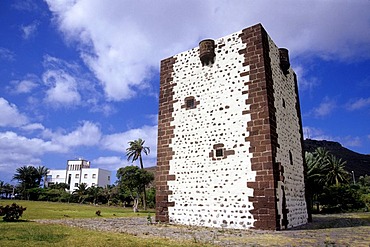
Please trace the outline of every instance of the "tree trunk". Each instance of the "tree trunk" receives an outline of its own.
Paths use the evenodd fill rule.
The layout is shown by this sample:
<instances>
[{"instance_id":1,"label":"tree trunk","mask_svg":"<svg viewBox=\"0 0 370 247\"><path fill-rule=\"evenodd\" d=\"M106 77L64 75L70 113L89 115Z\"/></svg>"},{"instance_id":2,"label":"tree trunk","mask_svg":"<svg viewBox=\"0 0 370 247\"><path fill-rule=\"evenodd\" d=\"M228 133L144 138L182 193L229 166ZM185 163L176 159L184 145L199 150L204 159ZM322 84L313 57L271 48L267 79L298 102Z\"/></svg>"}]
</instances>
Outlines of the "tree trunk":
<instances>
[{"instance_id":1,"label":"tree trunk","mask_svg":"<svg viewBox=\"0 0 370 247\"><path fill-rule=\"evenodd\" d=\"M134 199L133 210L135 213L138 212L138 198L137 197Z\"/></svg>"},{"instance_id":2,"label":"tree trunk","mask_svg":"<svg viewBox=\"0 0 370 247\"><path fill-rule=\"evenodd\" d=\"M143 201L143 206L145 212L146 209L146 191L145 184L143 184L143 194L144 192ZM143 166L142 156L140 154L140 161L141 169L144 169Z\"/></svg>"}]
</instances>

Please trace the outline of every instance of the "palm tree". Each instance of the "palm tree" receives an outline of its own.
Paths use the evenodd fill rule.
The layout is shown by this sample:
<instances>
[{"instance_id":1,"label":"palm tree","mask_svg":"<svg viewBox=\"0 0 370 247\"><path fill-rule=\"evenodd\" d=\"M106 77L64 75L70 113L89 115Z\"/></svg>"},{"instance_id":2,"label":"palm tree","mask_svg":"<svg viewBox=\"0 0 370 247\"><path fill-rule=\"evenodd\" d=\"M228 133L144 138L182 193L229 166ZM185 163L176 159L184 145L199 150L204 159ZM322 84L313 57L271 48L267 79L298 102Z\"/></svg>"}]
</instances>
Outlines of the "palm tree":
<instances>
[{"instance_id":1,"label":"palm tree","mask_svg":"<svg viewBox=\"0 0 370 247\"><path fill-rule=\"evenodd\" d=\"M129 162L130 160L133 162L139 159L141 169L144 169L143 165L142 156L142 152L147 155L151 152L150 151L149 147L145 147L144 145L145 141L140 138L138 139L133 141L129 141L128 143L130 147L126 149L126 153L127 159ZM144 191L143 204L144 210L146 210L146 192L145 185L143 185L143 193Z\"/></svg>"},{"instance_id":2,"label":"palm tree","mask_svg":"<svg viewBox=\"0 0 370 247\"><path fill-rule=\"evenodd\" d=\"M49 171L49 169L44 166L39 166L36 168L37 172L37 182L40 187L41 182L44 181L44 188L45 186L45 179L44 179L47 175Z\"/></svg>"},{"instance_id":3,"label":"palm tree","mask_svg":"<svg viewBox=\"0 0 370 247\"><path fill-rule=\"evenodd\" d=\"M305 155L305 160L307 167L307 191L309 198L309 202L310 208L313 208L314 202L316 200L317 210L319 210L319 205L317 201L318 195L320 195L323 190L323 189L325 182L325 175L324 171L325 163L321 161L326 159L324 155L321 155L324 153L320 153L322 154L318 156L316 152L312 153L306 152Z\"/></svg>"},{"instance_id":4,"label":"palm tree","mask_svg":"<svg viewBox=\"0 0 370 247\"><path fill-rule=\"evenodd\" d=\"M33 188L35 188L39 186L38 181L38 174L36 168L32 166L23 166L16 169L16 172L13 177L13 180L17 180L20 182L20 186L22 195L22 197L26 195L27 195L27 190Z\"/></svg>"},{"instance_id":5,"label":"palm tree","mask_svg":"<svg viewBox=\"0 0 370 247\"><path fill-rule=\"evenodd\" d=\"M93 203L95 206L97 202L99 197L102 193L102 189L104 188L100 187L90 186L92 187L87 188L86 193L87 191L87 195L92 197L93 199Z\"/></svg>"},{"instance_id":6,"label":"palm tree","mask_svg":"<svg viewBox=\"0 0 370 247\"><path fill-rule=\"evenodd\" d=\"M118 187L113 185L107 185L103 188L102 195L105 197L107 201L108 206L110 206L112 198L118 194Z\"/></svg>"},{"instance_id":7,"label":"palm tree","mask_svg":"<svg viewBox=\"0 0 370 247\"><path fill-rule=\"evenodd\" d=\"M342 159L330 154L328 157L327 162L325 167L326 173L326 181L327 185L334 185L339 186L339 184L344 182L348 182L348 177L349 173L345 170L346 161L342 161Z\"/></svg>"},{"instance_id":8,"label":"palm tree","mask_svg":"<svg viewBox=\"0 0 370 247\"><path fill-rule=\"evenodd\" d=\"M78 201L79 203L83 203L84 201L87 197L87 185L86 183L83 183L79 184L77 189L73 191L73 194L76 194L78 197Z\"/></svg>"}]
</instances>

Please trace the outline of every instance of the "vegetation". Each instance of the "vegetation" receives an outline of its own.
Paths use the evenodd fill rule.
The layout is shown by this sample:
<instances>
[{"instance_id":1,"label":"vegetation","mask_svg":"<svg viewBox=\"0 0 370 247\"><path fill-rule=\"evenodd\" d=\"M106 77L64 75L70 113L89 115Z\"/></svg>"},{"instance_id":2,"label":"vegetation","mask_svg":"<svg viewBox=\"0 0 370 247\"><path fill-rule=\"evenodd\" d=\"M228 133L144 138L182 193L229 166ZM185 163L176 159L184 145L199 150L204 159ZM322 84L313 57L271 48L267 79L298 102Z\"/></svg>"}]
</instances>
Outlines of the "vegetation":
<instances>
[{"instance_id":1,"label":"vegetation","mask_svg":"<svg viewBox=\"0 0 370 247\"><path fill-rule=\"evenodd\" d=\"M317 148L314 153L305 152L305 159L307 166L307 186L309 198L309 202L312 209L315 203L316 205L316 212L343 212L362 209L369 210L370 186L370 179L366 176L360 178L357 184L353 181L351 181L351 175L345 170L346 162L329 153L328 151L323 148Z\"/></svg>"},{"instance_id":2,"label":"vegetation","mask_svg":"<svg viewBox=\"0 0 370 247\"><path fill-rule=\"evenodd\" d=\"M132 141L129 142L129 148L126 149L126 153L127 157L128 160L133 162L139 159L140 163L140 166L142 170L144 169L143 164L142 157L142 153L146 154L147 156L150 152L150 151L149 147L144 146L145 141L140 138L139 139ZM145 211L146 209L146 188L145 190L146 185L144 183L142 186L143 195L144 193L143 200L143 205Z\"/></svg>"},{"instance_id":3,"label":"vegetation","mask_svg":"<svg viewBox=\"0 0 370 247\"><path fill-rule=\"evenodd\" d=\"M17 203L14 203L10 205L2 206L0 204L0 216L4 216L3 219L5 221L9 221L7 222L14 221L18 221L18 220L26 209L21 206L16 204Z\"/></svg>"},{"instance_id":4,"label":"vegetation","mask_svg":"<svg viewBox=\"0 0 370 247\"><path fill-rule=\"evenodd\" d=\"M103 232L89 230L85 229L52 224L42 224L34 222L20 222L16 223L0 223L0 246L14 247L23 246L54 246L58 247L71 246L91 246L108 247L115 246L138 247L155 246L162 247L187 247L206 246L208 245L194 243L190 241L176 241L163 238L149 237L143 238L123 233Z\"/></svg>"},{"instance_id":5,"label":"vegetation","mask_svg":"<svg viewBox=\"0 0 370 247\"><path fill-rule=\"evenodd\" d=\"M139 212L134 213L130 208L125 208L116 206L96 205L86 204L72 203L50 202L35 201L19 200L0 200L0 205L4 206L8 204L15 203L27 208L24 212L22 218L24 220L47 219L79 218L92 218L96 217L96 211L100 209L101 216L105 218L120 217L146 217L149 212L154 213L154 210L150 210Z\"/></svg>"},{"instance_id":6,"label":"vegetation","mask_svg":"<svg viewBox=\"0 0 370 247\"><path fill-rule=\"evenodd\" d=\"M133 208L134 212L138 212L138 206L140 195L147 185L149 185L154 179L153 174L146 171L135 166L129 166L122 168L120 168L117 172L118 183L120 187L129 190L130 196L134 202ZM143 198L143 202L146 200ZM144 205L144 210L146 208Z\"/></svg>"},{"instance_id":7,"label":"vegetation","mask_svg":"<svg viewBox=\"0 0 370 247\"><path fill-rule=\"evenodd\" d=\"M18 222L0 222L0 246L109 246L216 246L211 244L226 246L242 245L249 246L270 246L273 242L281 246L367 246L369 242L370 213L358 213L331 215L316 215L314 223L304 226L300 230L273 232L243 231L234 231L226 229L209 229L208 239L199 233L207 230L202 228L185 226L168 226L164 225L152 226L169 232L162 238L153 237L148 233L133 235L122 232L116 233L106 231L102 232L78 227L72 227L48 223L43 224L34 222L35 219L58 219L67 217L74 218L98 218L96 212L101 211L101 217L105 222L108 217L138 217L147 218L149 224L148 212L133 213L131 209L127 209L120 207L113 207L72 203L21 201L27 208L23 216L26 221ZM181 238L172 239L170 232L183 233ZM192 238L185 239L185 233L192 234ZM0 200L1 205L10 200Z\"/></svg>"},{"instance_id":8,"label":"vegetation","mask_svg":"<svg viewBox=\"0 0 370 247\"><path fill-rule=\"evenodd\" d=\"M18 186L13 186L0 181L0 198L12 198L39 201L64 202L76 202L82 204L87 203L98 204L119 205L125 206L129 205L133 205L134 211L138 211L139 204L142 203L145 212L147 208L147 203L151 207L155 207L155 188L149 188L149 203L148 203L146 188L154 179L154 175L143 169L142 153L147 155L150 151L149 147L144 146L145 141L140 139L129 142L130 147L126 149L127 158L133 162L139 160L141 169L136 167L120 168L117 174L118 180L116 185L108 185L104 188L95 186L89 186L84 183L79 184L77 189L70 193L66 191L70 186L64 183L52 184L48 187L42 186L48 173L49 169L43 166L36 167L32 166L24 166L17 168L12 180L18 180Z\"/></svg>"}]
</instances>

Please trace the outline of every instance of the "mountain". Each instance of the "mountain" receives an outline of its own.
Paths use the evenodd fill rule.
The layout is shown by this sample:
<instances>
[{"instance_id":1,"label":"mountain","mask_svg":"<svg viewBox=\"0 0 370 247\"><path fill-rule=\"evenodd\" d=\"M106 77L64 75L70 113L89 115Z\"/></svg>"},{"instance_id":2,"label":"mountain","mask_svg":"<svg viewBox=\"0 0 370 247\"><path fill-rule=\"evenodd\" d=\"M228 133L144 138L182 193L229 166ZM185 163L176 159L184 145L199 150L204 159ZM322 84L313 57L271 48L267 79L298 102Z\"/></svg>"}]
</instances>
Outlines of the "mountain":
<instances>
[{"instance_id":1,"label":"mountain","mask_svg":"<svg viewBox=\"0 0 370 247\"><path fill-rule=\"evenodd\" d=\"M361 176L370 175L370 155L360 154L343 147L340 143L336 142L321 140L323 141L307 139L304 142L304 151L310 152L314 152L318 147L324 148L337 157L347 162L346 166L346 170L351 173L353 170L356 180Z\"/></svg>"}]
</instances>

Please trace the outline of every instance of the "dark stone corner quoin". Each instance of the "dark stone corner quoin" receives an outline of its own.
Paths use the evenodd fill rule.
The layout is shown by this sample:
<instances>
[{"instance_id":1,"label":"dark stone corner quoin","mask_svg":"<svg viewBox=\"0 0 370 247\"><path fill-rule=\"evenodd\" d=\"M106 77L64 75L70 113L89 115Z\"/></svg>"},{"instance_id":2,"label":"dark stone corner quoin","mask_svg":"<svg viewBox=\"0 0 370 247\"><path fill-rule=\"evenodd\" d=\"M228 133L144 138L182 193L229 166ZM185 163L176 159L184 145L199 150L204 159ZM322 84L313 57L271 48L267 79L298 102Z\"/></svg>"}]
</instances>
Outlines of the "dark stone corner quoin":
<instances>
[{"instance_id":1,"label":"dark stone corner quoin","mask_svg":"<svg viewBox=\"0 0 370 247\"><path fill-rule=\"evenodd\" d=\"M288 214L287 197L284 185L285 181L284 170L284 165L276 160L277 154L280 147L277 122L277 110L275 105L273 69L270 54L269 36L260 23L242 30L239 37L247 47L236 52L244 57L243 66L249 66L249 71L240 73L240 78L249 75L249 81L244 84L248 86L248 91L243 91L242 95L248 93L248 97L244 104L249 105L249 111L245 110L242 114L250 114L252 120L247 123L247 130L249 134L244 140L250 143L251 163L251 170L256 172L255 182L246 182L246 186L253 189L254 193L248 200L254 205L250 212L255 220L253 229L278 230L287 228L289 224ZM173 65L177 62L174 56L161 61L158 130L158 142L156 180L157 193L156 198L156 221L169 222L168 208L174 206L176 202L169 202L168 196L172 194L167 182L176 179L175 175L169 174L170 166L174 153L170 145L174 134L174 127L171 123L174 119L173 114L175 101L173 97L175 84L173 80ZM216 45L212 39L200 41L200 61L203 67L214 61L215 57L214 49ZM225 148L224 143L213 144L213 150L209 150L208 155L211 160L219 162L235 154L234 150ZM285 78L289 78L290 66L288 50L281 47L278 51L281 73ZM188 97L181 102L181 108L185 110L192 110L204 102L189 91ZM303 144L302 125L299 106L299 102L296 77L294 73L295 93L297 102L296 111L299 121L301 149ZM279 199L277 194L277 190L281 191ZM282 207L279 213L278 204ZM285 100L283 104L285 109Z\"/></svg>"}]
</instances>

